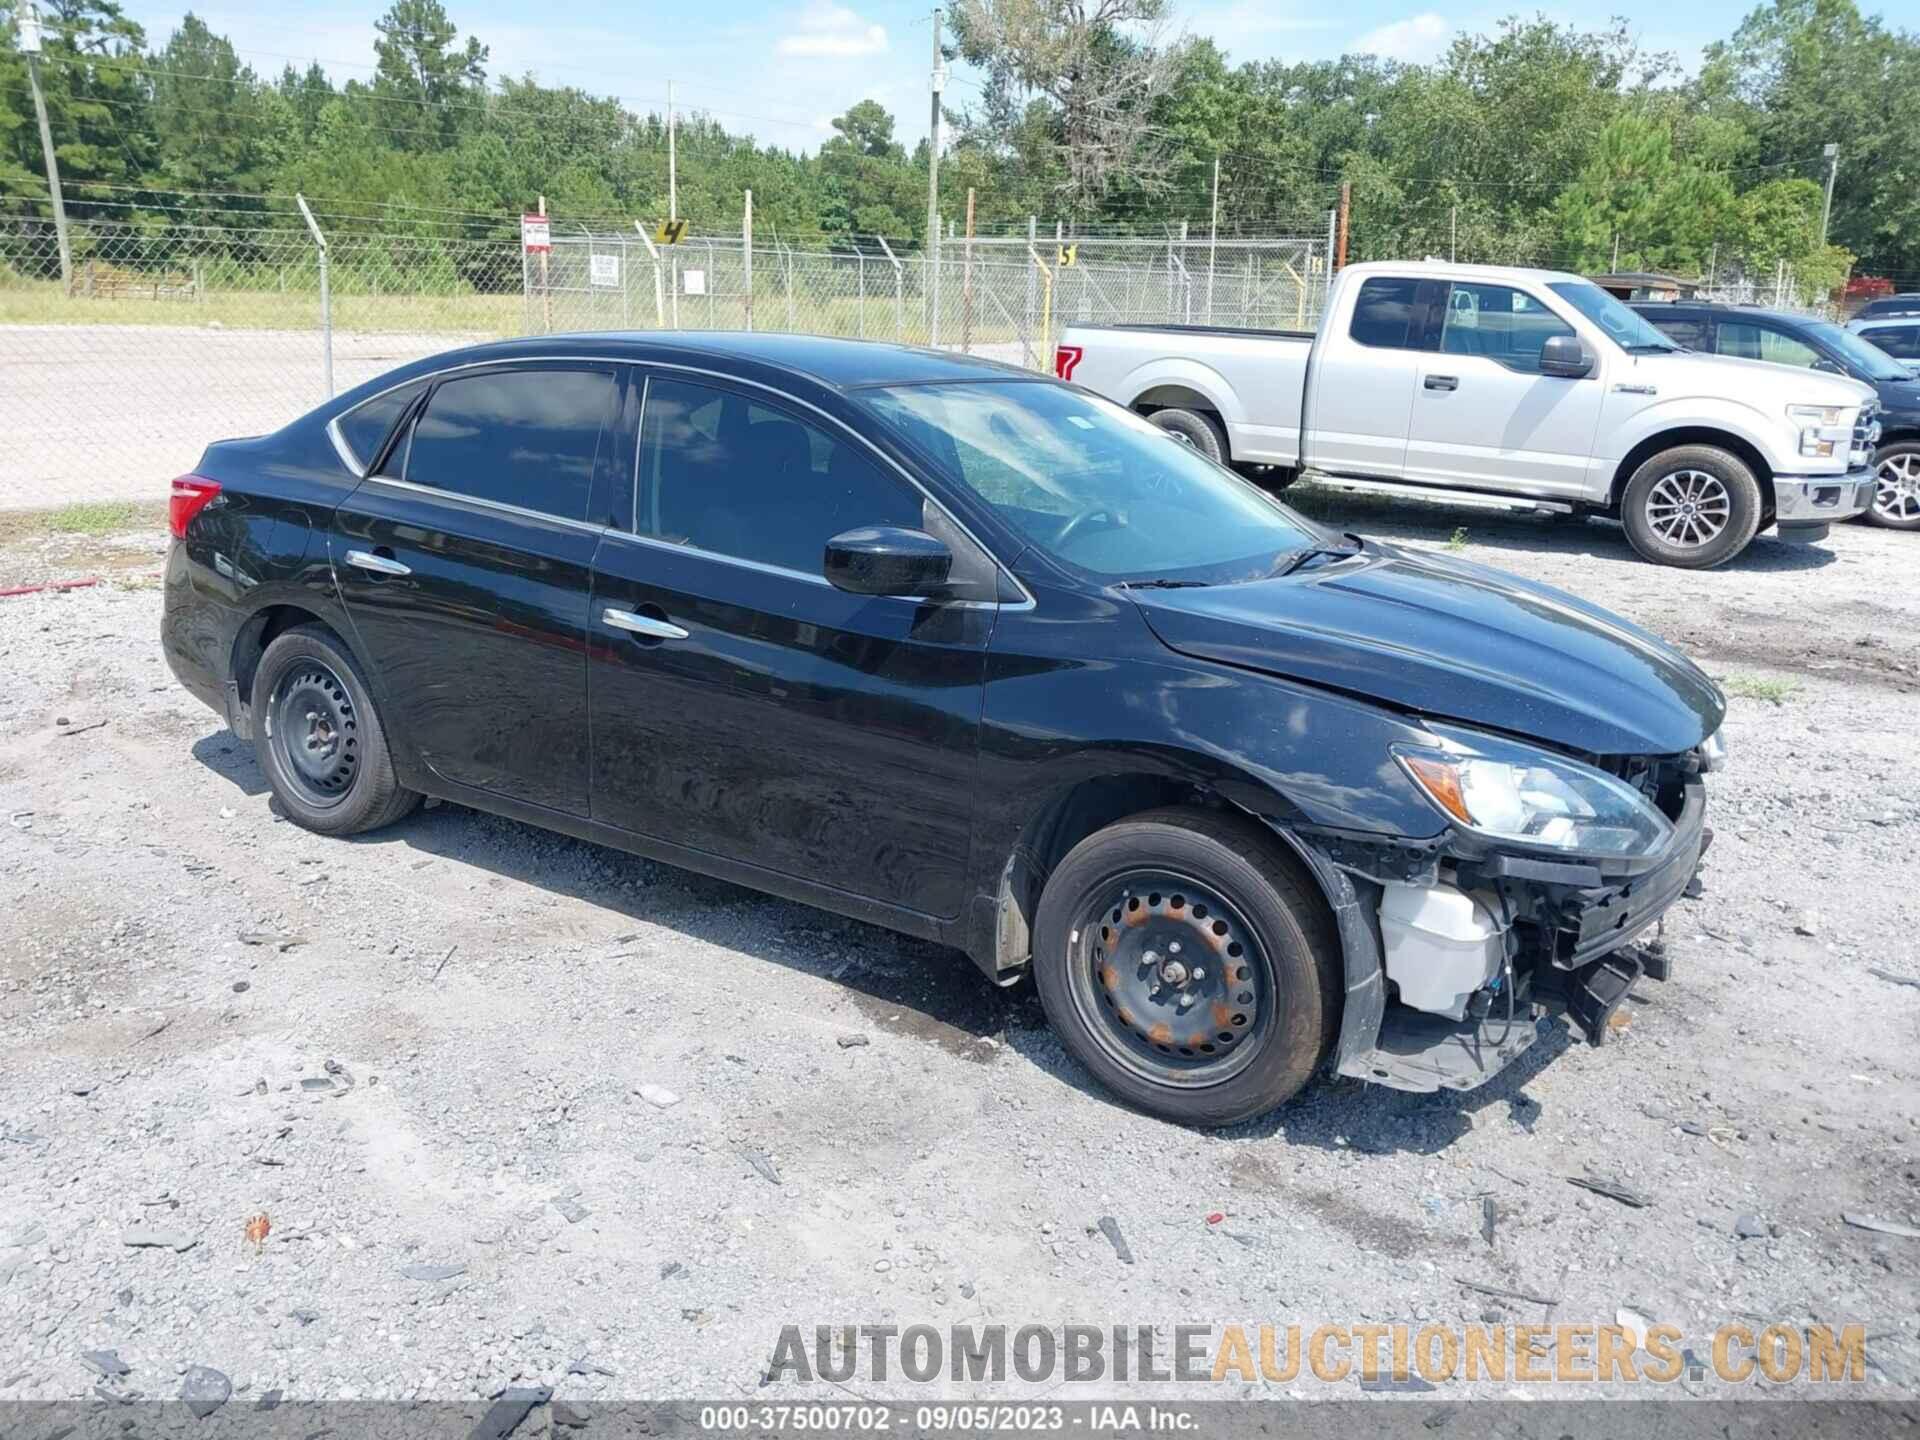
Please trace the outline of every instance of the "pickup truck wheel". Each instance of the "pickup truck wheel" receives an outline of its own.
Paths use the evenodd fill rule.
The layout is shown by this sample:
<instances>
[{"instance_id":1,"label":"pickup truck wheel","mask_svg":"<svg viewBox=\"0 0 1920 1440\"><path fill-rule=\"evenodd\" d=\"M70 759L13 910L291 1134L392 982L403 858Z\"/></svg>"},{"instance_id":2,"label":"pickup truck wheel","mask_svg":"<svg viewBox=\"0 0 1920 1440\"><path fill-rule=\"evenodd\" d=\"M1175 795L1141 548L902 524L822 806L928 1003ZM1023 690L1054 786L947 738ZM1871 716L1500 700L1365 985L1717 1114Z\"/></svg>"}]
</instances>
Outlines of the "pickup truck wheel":
<instances>
[{"instance_id":1,"label":"pickup truck wheel","mask_svg":"<svg viewBox=\"0 0 1920 1440\"><path fill-rule=\"evenodd\" d=\"M1216 462L1224 464L1228 458L1228 448L1224 428L1209 414L1181 408L1169 408L1156 411L1149 417L1152 423Z\"/></svg>"},{"instance_id":2,"label":"pickup truck wheel","mask_svg":"<svg viewBox=\"0 0 1920 1440\"><path fill-rule=\"evenodd\" d=\"M287 630L268 646L256 671L252 697L258 760L276 797L290 818L305 828L328 835L347 835L375 829L400 819L418 804L422 796L398 784L381 721L358 666L335 635L320 625L306 625Z\"/></svg>"},{"instance_id":3,"label":"pickup truck wheel","mask_svg":"<svg viewBox=\"0 0 1920 1440\"><path fill-rule=\"evenodd\" d=\"M1176 1123L1215 1127L1255 1117L1284 1102L1305 1084L1333 1041L1342 991L1340 951L1331 916L1309 877L1254 822L1194 809L1169 809L1142 814L1098 831L1075 847L1050 875L1036 916L1035 979L1044 1008L1069 1051L1127 1104Z\"/></svg>"},{"instance_id":4,"label":"pickup truck wheel","mask_svg":"<svg viewBox=\"0 0 1920 1440\"><path fill-rule=\"evenodd\" d=\"M1920 442L1908 441L1886 446L1877 453L1875 463L1877 487L1874 501L1865 517L1874 525L1901 530L1920 530Z\"/></svg>"},{"instance_id":5,"label":"pickup truck wheel","mask_svg":"<svg viewBox=\"0 0 1920 1440\"><path fill-rule=\"evenodd\" d=\"M1620 509L1627 538L1639 554L1656 563L1685 568L1707 569L1722 564L1745 549L1760 526L1763 504L1759 483L1748 466L1733 454L1712 446L1688 445L1657 454L1642 465L1629 480Z\"/></svg>"}]
</instances>

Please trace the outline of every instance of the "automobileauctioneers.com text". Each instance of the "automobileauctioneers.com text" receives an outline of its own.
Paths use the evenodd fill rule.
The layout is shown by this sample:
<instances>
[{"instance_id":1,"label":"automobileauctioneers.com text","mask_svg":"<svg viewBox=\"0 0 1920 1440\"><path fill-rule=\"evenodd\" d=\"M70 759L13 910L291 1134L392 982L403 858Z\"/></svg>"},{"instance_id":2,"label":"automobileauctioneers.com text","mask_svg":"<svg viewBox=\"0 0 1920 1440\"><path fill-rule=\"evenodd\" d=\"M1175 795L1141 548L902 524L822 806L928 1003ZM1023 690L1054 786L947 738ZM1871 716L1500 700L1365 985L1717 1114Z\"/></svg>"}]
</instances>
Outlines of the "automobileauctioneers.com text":
<instances>
[{"instance_id":1,"label":"automobileauctioneers.com text","mask_svg":"<svg viewBox=\"0 0 1920 1440\"><path fill-rule=\"evenodd\" d=\"M1126 1383L1341 1383L1351 1380L1485 1381L1553 1384L1628 1383L1657 1385L1712 1378L1724 1383L1862 1382L1867 1369L1866 1327L1732 1322L1692 1339L1675 1325L1655 1324L1638 1331L1618 1324L1569 1322L1546 1324L1409 1325L1405 1323L1176 1325L1167 1333L1143 1326L955 1326L860 1324L783 1327L766 1374L771 1383L921 1382Z\"/></svg>"}]
</instances>

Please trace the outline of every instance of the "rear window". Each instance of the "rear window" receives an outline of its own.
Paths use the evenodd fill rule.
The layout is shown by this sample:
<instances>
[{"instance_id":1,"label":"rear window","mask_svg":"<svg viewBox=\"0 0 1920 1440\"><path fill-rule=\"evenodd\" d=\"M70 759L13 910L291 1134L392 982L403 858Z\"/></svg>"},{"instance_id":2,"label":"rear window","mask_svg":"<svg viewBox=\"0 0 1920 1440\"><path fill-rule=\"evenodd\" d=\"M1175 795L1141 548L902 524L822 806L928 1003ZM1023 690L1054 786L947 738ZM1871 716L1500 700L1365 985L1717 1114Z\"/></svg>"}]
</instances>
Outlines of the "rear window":
<instances>
[{"instance_id":1,"label":"rear window","mask_svg":"<svg viewBox=\"0 0 1920 1440\"><path fill-rule=\"evenodd\" d=\"M356 458L363 471L371 467L382 445L406 409L421 392L426 382L418 382L393 389L375 397L336 419L336 425L348 448Z\"/></svg>"},{"instance_id":2,"label":"rear window","mask_svg":"<svg viewBox=\"0 0 1920 1440\"><path fill-rule=\"evenodd\" d=\"M1413 278L1380 277L1367 279L1362 285L1355 307L1350 327L1350 336L1361 344L1386 348L1408 348L1419 281Z\"/></svg>"}]
</instances>

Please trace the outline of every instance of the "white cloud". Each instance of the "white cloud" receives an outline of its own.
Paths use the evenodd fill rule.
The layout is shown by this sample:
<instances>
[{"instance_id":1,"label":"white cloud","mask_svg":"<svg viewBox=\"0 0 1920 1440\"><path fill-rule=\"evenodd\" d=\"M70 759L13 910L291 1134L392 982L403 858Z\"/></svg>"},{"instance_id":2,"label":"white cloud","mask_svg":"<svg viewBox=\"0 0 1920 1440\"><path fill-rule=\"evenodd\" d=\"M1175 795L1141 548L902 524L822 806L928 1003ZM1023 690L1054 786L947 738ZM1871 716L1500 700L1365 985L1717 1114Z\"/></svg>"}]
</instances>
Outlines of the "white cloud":
<instances>
[{"instance_id":1,"label":"white cloud","mask_svg":"<svg viewBox=\"0 0 1920 1440\"><path fill-rule=\"evenodd\" d=\"M1456 27L1439 13L1429 11L1378 27L1361 36L1348 48L1349 53L1374 55L1384 59L1415 63L1433 60L1443 53Z\"/></svg>"},{"instance_id":2,"label":"white cloud","mask_svg":"<svg viewBox=\"0 0 1920 1440\"><path fill-rule=\"evenodd\" d=\"M844 59L880 54L890 48L885 26L867 21L853 10L826 0L815 0L799 18L796 29L782 36L775 45L777 53L790 57Z\"/></svg>"}]
</instances>

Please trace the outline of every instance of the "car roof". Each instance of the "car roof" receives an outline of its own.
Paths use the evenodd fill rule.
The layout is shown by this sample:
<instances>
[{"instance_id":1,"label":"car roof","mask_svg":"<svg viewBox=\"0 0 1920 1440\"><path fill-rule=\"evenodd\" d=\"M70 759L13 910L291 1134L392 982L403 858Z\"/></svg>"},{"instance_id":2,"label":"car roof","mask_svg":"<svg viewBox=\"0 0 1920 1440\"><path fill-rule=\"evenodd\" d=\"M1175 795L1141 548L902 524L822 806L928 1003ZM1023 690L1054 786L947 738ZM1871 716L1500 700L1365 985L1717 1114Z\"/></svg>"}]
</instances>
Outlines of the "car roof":
<instances>
[{"instance_id":1,"label":"car roof","mask_svg":"<svg viewBox=\"0 0 1920 1440\"><path fill-rule=\"evenodd\" d=\"M1858 319L1853 323L1862 329L1871 328L1885 328L1899 326L1909 327L1920 321L1920 303L1913 310Z\"/></svg>"},{"instance_id":2,"label":"car roof","mask_svg":"<svg viewBox=\"0 0 1920 1440\"><path fill-rule=\"evenodd\" d=\"M1654 301L1637 301L1629 302L1631 308L1643 313L1661 313L1687 311L1701 311L1752 318L1787 325L1810 325L1822 323L1821 317L1769 309L1758 306L1719 301L1701 300L1681 300L1672 302Z\"/></svg>"},{"instance_id":3,"label":"car roof","mask_svg":"<svg viewBox=\"0 0 1920 1440\"><path fill-rule=\"evenodd\" d=\"M873 385L1016 379L1042 381L1041 373L990 359L888 342L772 332L600 331L550 334L482 344L440 355L411 368L421 373L449 366L548 357L563 349L570 357L689 363L724 361L756 371L778 371L805 377L830 388L842 390Z\"/></svg>"}]
</instances>

